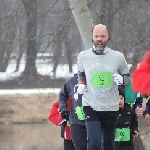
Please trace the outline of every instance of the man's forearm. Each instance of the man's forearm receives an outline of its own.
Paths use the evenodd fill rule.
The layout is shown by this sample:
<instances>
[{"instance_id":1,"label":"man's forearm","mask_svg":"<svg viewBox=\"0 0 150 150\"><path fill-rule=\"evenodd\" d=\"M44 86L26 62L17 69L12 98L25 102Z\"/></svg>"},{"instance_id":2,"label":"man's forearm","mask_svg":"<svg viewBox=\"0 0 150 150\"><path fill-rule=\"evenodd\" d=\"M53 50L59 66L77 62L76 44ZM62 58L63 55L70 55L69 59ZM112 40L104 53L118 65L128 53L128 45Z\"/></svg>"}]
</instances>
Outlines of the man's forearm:
<instances>
[{"instance_id":1,"label":"man's forearm","mask_svg":"<svg viewBox=\"0 0 150 150\"><path fill-rule=\"evenodd\" d=\"M86 83L86 79L85 72L82 72L78 71L78 83L83 82L85 85Z\"/></svg>"},{"instance_id":2,"label":"man's forearm","mask_svg":"<svg viewBox=\"0 0 150 150\"><path fill-rule=\"evenodd\" d=\"M121 75L123 76L123 82L125 85L129 83L130 81L130 73L125 74Z\"/></svg>"}]
</instances>

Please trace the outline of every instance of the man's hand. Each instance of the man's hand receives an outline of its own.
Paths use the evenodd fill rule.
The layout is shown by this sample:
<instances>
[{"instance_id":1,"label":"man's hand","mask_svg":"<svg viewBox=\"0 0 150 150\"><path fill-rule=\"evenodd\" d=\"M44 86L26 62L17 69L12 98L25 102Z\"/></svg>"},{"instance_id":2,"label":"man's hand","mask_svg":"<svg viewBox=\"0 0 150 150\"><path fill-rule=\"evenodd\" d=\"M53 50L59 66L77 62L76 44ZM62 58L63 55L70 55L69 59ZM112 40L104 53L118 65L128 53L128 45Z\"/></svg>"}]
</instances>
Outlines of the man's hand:
<instances>
[{"instance_id":1,"label":"man's hand","mask_svg":"<svg viewBox=\"0 0 150 150\"><path fill-rule=\"evenodd\" d=\"M62 119L66 119L68 122L69 118L69 112L67 111L62 111L61 114Z\"/></svg>"},{"instance_id":2,"label":"man's hand","mask_svg":"<svg viewBox=\"0 0 150 150\"><path fill-rule=\"evenodd\" d=\"M83 94L84 91L86 86L85 84L79 84L78 86L77 93L79 94Z\"/></svg>"},{"instance_id":3,"label":"man's hand","mask_svg":"<svg viewBox=\"0 0 150 150\"><path fill-rule=\"evenodd\" d=\"M138 117L143 115L143 111L141 107L140 109L137 105L137 109L136 107L135 112L136 113Z\"/></svg>"},{"instance_id":4,"label":"man's hand","mask_svg":"<svg viewBox=\"0 0 150 150\"><path fill-rule=\"evenodd\" d=\"M114 77L114 81L115 81L117 85L119 85L123 84L123 77L119 74L116 73L112 76Z\"/></svg>"}]
</instances>

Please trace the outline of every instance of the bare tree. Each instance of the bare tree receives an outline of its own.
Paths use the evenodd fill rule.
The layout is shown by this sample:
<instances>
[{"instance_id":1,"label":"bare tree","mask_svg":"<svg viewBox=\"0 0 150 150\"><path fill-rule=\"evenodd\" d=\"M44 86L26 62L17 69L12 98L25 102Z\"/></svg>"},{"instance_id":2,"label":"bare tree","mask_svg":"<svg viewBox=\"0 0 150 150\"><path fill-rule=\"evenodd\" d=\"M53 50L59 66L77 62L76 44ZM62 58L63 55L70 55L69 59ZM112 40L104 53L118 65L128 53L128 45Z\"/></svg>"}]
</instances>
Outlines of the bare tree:
<instances>
[{"instance_id":1,"label":"bare tree","mask_svg":"<svg viewBox=\"0 0 150 150\"><path fill-rule=\"evenodd\" d=\"M27 19L27 29L26 33L27 39L27 45L26 62L25 69L23 73L25 75L26 79L34 78L37 73L36 66L35 62L37 54L36 42L37 36L37 0L22 0L23 3L26 11Z\"/></svg>"},{"instance_id":2,"label":"bare tree","mask_svg":"<svg viewBox=\"0 0 150 150\"><path fill-rule=\"evenodd\" d=\"M0 10L1 8L0 16L1 20L0 27L0 32L1 36L0 41L1 45L0 50L0 72L4 72L6 71L9 64L9 61L12 53L14 40L16 35L16 12L13 10L17 9L16 10L18 9L14 7L13 6L12 4L12 8L10 8L11 4L12 3L8 1L8 2L2 0L0 3ZM8 5L9 3L10 5Z\"/></svg>"}]
</instances>

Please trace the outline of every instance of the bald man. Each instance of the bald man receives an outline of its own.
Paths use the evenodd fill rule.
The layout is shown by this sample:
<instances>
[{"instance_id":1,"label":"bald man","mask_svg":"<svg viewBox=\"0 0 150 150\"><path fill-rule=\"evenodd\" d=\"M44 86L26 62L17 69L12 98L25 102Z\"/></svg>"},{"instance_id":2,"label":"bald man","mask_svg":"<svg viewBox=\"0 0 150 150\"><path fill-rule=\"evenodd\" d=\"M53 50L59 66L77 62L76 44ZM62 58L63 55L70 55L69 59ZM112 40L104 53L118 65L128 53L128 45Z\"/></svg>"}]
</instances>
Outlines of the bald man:
<instances>
[{"instance_id":1,"label":"bald man","mask_svg":"<svg viewBox=\"0 0 150 150\"><path fill-rule=\"evenodd\" d=\"M107 47L107 44L109 40L109 35L108 30L106 26L102 24L97 24L92 30L93 35L92 36L93 47L88 50L83 51L79 54L77 63L78 75L78 82L79 86L77 90L79 94L84 94L82 98L82 102L83 108L85 115L85 120L87 133L88 143L88 150L102 150L101 146L104 139L104 145L103 150L114 150L114 144L115 130L116 122L118 115L119 104L118 99L119 96L118 91L118 85L121 85L122 83L127 84L129 81L130 76L126 61L124 56L121 52L113 50ZM101 135L101 134L103 133L103 139Z\"/></svg>"}]
</instances>

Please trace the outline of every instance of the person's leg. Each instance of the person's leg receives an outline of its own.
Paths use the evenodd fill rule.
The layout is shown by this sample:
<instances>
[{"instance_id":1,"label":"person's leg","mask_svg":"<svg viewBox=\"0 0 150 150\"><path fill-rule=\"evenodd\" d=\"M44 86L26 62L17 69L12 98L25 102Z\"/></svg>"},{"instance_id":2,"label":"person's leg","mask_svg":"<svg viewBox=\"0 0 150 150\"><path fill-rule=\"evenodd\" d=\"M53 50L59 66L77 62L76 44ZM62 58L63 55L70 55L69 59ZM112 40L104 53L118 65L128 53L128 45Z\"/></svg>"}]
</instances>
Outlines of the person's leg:
<instances>
[{"instance_id":1,"label":"person's leg","mask_svg":"<svg viewBox=\"0 0 150 150\"><path fill-rule=\"evenodd\" d=\"M85 117L86 118L85 121L87 134L88 144L88 150L101 150L101 134L103 130L102 127L100 119L98 115L97 111L93 110L90 106L84 106L83 109L84 109Z\"/></svg>"},{"instance_id":2,"label":"person's leg","mask_svg":"<svg viewBox=\"0 0 150 150\"><path fill-rule=\"evenodd\" d=\"M104 144L103 143L104 147L104 150L114 150L114 143L115 133L116 123L118 115L118 112L116 111L108 111L110 112L106 111L108 112L102 112L100 116L101 118L103 130Z\"/></svg>"},{"instance_id":3,"label":"person's leg","mask_svg":"<svg viewBox=\"0 0 150 150\"><path fill-rule=\"evenodd\" d=\"M101 122L99 121L88 121L90 122L86 122L87 133L88 145L88 150L101 150L101 130L102 132Z\"/></svg>"},{"instance_id":4,"label":"person's leg","mask_svg":"<svg viewBox=\"0 0 150 150\"><path fill-rule=\"evenodd\" d=\"M70 126L72 127L71 128L72 140L74 144L75 148L75 150L87 150L87 138L86 127L84 126L82 126L74 124Z\"/></svg>"},{"instance_id":5,"label":"person's leg","mask_svg":"<svg viewBox=\"0 0 150 150\"><path fill-rule=\"evenodd\" d=\"M115 134L115 130L107 130L105 128L103 133L104 135L104 150L114 150L114 142Z\"/></svg>"},{"instance_id":6,"label":"person's leg","mask_svg":"<svg viewBox=\"0 0 150 150\"><path fill-rule=\"evenodd\" d=\"M64 139L64 150L75 150L74 143L73 144L72 140L70 140Z\"/></svg>"},{"instance_id":7,"label":"person's leg","mask_svg":"<svg viewBox=\"0 0 150 150\"><path fill-rule=\"evenodd\" d=\"M102 127L101 132L101 150L104 150L104 129Z\"/></svg>"}]
</instances>

